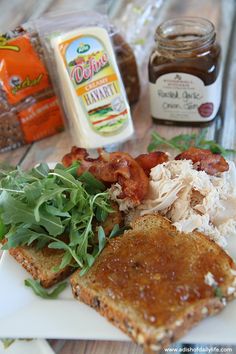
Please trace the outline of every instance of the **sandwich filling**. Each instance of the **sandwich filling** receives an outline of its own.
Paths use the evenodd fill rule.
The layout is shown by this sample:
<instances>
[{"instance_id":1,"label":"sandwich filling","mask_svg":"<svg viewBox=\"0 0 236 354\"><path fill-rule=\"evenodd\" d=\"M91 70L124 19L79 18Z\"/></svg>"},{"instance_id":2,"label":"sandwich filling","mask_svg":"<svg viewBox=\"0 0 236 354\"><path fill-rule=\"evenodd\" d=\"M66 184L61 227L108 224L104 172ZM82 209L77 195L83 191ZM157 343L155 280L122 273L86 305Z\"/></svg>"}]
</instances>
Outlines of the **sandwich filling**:
<instances>
[{"instance_id":1,"label":"sandwich filling","mask_svg":"<svg viewBox=\"0 0 236 354\"><path fill-rule=\"evenodd\" d=\"M203 171L198 171L191 160L173 160L157 166L151 170L148 195L138 208L137 212L141 215L152 213L159 213L171 220L174 225L179 231L190 232L197 230L204 233L216 242L222 247L227 246L226 238L232 235L236 235L236 170L234 162L228 162L229 166L229 170L215 175L210 175Z\"/></svg>"}]
</instances>

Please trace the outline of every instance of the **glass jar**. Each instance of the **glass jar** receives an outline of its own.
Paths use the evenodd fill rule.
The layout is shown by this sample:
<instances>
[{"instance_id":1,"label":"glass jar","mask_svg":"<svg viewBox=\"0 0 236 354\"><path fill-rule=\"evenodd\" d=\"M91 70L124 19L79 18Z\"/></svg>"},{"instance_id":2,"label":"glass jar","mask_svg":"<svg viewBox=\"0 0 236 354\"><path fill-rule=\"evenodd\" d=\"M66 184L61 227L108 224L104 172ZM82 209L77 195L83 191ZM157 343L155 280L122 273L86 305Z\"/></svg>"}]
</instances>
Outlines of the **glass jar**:
<instances>
[{"instance_id":1,"label":"glass jar","mask_svg":"<svg viewBox=\"0 0 236 354\"><path fill-rule=\"evenodd\" d=\"M151 113L153 119L159 123L181 125L194 125L201 126L208 125L215 117L219 109L221 98L221 84L222 82L220 66L220 46L216 42L216 37L214 25L206 19L189 17L169 20L163 23L157 28L155 36L156 46L150 56L148 69L149 73L149 81Z\"/></svg>"}]
</instances>

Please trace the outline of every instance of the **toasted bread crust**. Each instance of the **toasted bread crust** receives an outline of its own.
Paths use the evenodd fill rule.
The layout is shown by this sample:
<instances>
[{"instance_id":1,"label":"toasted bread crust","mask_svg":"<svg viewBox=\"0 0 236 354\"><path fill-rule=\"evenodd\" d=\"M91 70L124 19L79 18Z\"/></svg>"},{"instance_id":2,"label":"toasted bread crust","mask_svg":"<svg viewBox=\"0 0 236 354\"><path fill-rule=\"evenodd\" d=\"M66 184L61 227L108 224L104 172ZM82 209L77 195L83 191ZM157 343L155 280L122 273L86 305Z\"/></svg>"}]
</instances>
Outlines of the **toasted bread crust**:
<instances>
[{"instance_id":1,"label":"toasted bread crust","mask_svg":"<svg viewBox=\"0 0 236 354\"><path fill-rule=\"evenodd\" d=\"M174 342L183 336L194 326L200 321L206 317L216 314L225 307L218 297L210 300L200 302L194 306L190 307L186 313L170 327L166 328L164 326L161 328L148 328L138 321L136 319L132 314L125 312L123 308L111 301L107 298L95 292L87 287L77 283L72 277L71 282L73 294L76 299L81 301L92 307L103 316L107 318L111 323L123 331L133 340L144 348L144 351L148 353L158 353L163 348L167 347Z\"/></svg>"},{"instance_id":2,"label":"toasted bread crust","mask_svg":"<svg viewBox=\"0 0 236 354\"><path fill-rule=\"evenodd\" d=\"M18 263L36 279L40 281L40 283L44 288L48 288L63 280L70 275L74 271L73 267L68 266L58 271L53 271L52 268L60 265L63 254L56 254L48 256L44 254L42 250L35 251L33 247L21 246L22 247L12 248L9 251L10 255L14 257Z\"/></svg>"},{"instance_id":3,"label":"toasted bread crust","mask_svg":"<svg viewBox=\"0 0 236 354\"><path fill-rule=\"evenodd\" d=\"M105 260L109 259L109 255L117 252L118 257L121 247L127 247L126 240L133 237L143 237L139 235L142 233L144 238L147 237L156 230L168 230L169 237L174 238L183 235L187 238L186 234L180 233L172 226L168 220L160 216L148 215L143 216L132 223L133 230L127 231L123 237L123 241L116 239L112 240L100 257L95 263L92 269L84 276L80 277L78 272L74 273L71 278L72 291L76 299L84 302L95 309L102 315L132 338L134 341L143 346L145 351L149 353L159 352L161 348L166 347L184 335L191 328L204 318L215 314L224 308L226 301L233 299L236 295L236 278L234 272L230 274L229 269L235 271L236 267L231 258L216 244L201 233L193 233L189 235L193 240L197 239L199 247L204 247L221 259L224 275L224 280L220 285L223 295L223 300L215 296L213 289L211 295L197 299L185 306L183 305L182 313L176 312L171 321L168 320L158 325L145 321L141 315L141 311L137 310L132 301L127 302L121 297L111 293L109 289L101 282L96 281L98 273L103 268L98 266ZM229 287L231 287L231 293L227 292ZM126 286L129 287L129 281ZM124 267L126 263L122 263ZM215 262L213 257L212 262ZM170 298L173 295L169 294Z\"/></svg>"}]
</instances>

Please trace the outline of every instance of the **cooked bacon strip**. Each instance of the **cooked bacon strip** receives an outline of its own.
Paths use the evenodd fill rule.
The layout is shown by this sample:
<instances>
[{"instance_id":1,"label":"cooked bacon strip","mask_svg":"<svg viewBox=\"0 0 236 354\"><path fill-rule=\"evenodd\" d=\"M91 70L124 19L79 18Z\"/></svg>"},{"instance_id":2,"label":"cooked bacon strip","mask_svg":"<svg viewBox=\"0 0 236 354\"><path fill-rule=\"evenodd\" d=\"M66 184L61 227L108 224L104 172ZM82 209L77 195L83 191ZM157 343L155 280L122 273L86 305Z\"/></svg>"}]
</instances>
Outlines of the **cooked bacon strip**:
<instances>
[{"instance_id":1,"label":"cooked bacon strip","mask_svg":"<svg viewBox=\"0 0 236 354\"><path fill-rule=\"evenodd\" d=\"M135 159L145 172L148 177L150 174L151 169L157 165L168 161L168 155L165 153L160 151L157 151L146 154L142 154L136 157Z\"/></svg>"},{"instance_id":2,"label":"cooked bacon strip","mask_svg":"<svg viewBox=\"0 0 236 354\"><path fill-rule=\"evenodd\" d=\"M113 183L117 183L121 185L122 191L119 197L121 199L128 198L132 201L134 205L138 205L145 197L148 191L149 180L143 169L129 154L121 152L106 153L102 149L98 150L99 156L97 159L90 158L86 150L81 148L72 147L71 153L68 154L63 157L62 162L66 167L70 166L75 161L81 161L81 164L77 172L80 176L84 171L88 171L94 175L95 177L109 186Z\"/></svg>"},{"instance_id":3,"label":"cooked bacon strip","mask_svg":"<svg viewBox=\"0 0 236 354\"><path fill-rule=\"evenodd\" d=\"M192 147L175 157L175 160L184 160L184 159L188 160L192 160L196 167L200 172L200 170L204 171L210 175L214 175L220 172L228 171L229 167L229 166L227 162L224 158L224 157L219 154L213 154L210 150L206 150L193 147Z\"/></svg>"}]
</instances>

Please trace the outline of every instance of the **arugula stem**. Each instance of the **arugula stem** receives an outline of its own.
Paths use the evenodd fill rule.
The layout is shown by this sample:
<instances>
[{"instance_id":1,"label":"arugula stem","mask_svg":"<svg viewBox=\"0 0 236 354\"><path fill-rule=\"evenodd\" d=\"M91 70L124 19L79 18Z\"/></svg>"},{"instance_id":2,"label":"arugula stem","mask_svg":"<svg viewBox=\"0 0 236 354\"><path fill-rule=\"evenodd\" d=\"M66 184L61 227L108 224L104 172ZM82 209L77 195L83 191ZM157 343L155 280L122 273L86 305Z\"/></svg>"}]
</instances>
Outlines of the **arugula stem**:
<instances>
[{"instance_id":1,"label":"arugula stem","mask_svg":"<svg viewBox=\"0 0 236 354\"><path fill-rule=\"evenodd\" d=\"M153 134L153 138L159 141L158 144L161 144L166 145L172 148L176 147L173 145L175 144L170 143L167 139L163 138L162 137L158 135L154 132Z\"/></svg>"},{"instance_id":2,"label":"arugula stem","mask_svg":"<svg viewBox=\"0 0 236 354\"><path fill-rule=\"evenodd\" d=\"M106 193L102 192L104 193L99 193L94 196L90 202L90 205L91 215L89 219L88 223L84 232L84 235L83 240L78 249L78 252L80 252L83 248L88 236L89 232L91 228L91 225L94 215L93 207L96 200L99 196L104 196L108 194Z\"/></svg>"},{"instance_id":3,"label":"arugula stem","mask_svg":"<svg viewBox=\"0 0 236 354\"><path fill-rule=\"evenodd\" d=\"M162 147L169 147L172 149L181 151L181 152L193 147L201 149L207 149L214 153L219 153L225 156L230 153L236 153L236 151L224 148L219 144L212 140L206 140L205 138L207 134L207 130L203 129L199 134L191 133L193 134L181 134L174 137L169 140L159 135L156 131L152 133L152 138L150 143L148 146L148 151L151 152L157 149L161 146Z\"/></svg>"},{"instance_id":4,"label":"arugula stem","mask_svg":"<svg viewBox=\"0 0 236 354\"><path fill-rule=\"evenodd\" d=\"M59 239L49 235L47 235L47 239L48 238L52 240L60 243L63 244L70 253L74 259L82 269L83 265L76 256L75 254L68 245L64 242L60 240Z\"/></svg>"},{"instance_id":5,"label":"arugula stem","mask_svg":"<svg viewBox=\"0 0 236 354\"><path fill-rule=\"evenodd\" d=\"M44 247L47 243L49 248L59 249L63 250L62 260L58 268L61 269L71 264L82 269L90 269L97 254L95 250L104 248L104 237L95 237L95 231L93 228L93 222L100 222L107 217L107 214L113 212L108 199L108 193L104 191L106 187L98 180L93 176L88 173L83 175L82 181L76 174L77 165L67 170L63 165L51 171L47 164L40 164L35 168L28 171L23 171L20 167L13 170L9 173L0 175L0 209L2 217L2 223L0 217L0 238L4 238L8 241L5 245L5 249L26 245L30 245L34 242L34 246L39 249ZM68 233L69 243L59 236Z\"/></svg>"},{"instance_id":6,"label":"arugula stem","mask_svg":"<svg viewBox=\"0 0 236 354\"><path fill-rule=\"evenodd\" d=\"M19 190L9 189L0 187L0 191L4 191L16 193L20 193L24 194L26 192Z\"/></svg>"},{"instance_id":7,"label":"arugula stem","mask_svg":"<svg viewBox=\"0 0 236 354\"><path fill-rule=\"evenodd\" d=\"M58 174L54 172L51 172L47 175L53 175L59 177L59 178L64 180L64 181L68 182L73 186L77 188L78 188L78 185L75 183L67 179L61 175Z\"/></svg>"}]
</instances>

